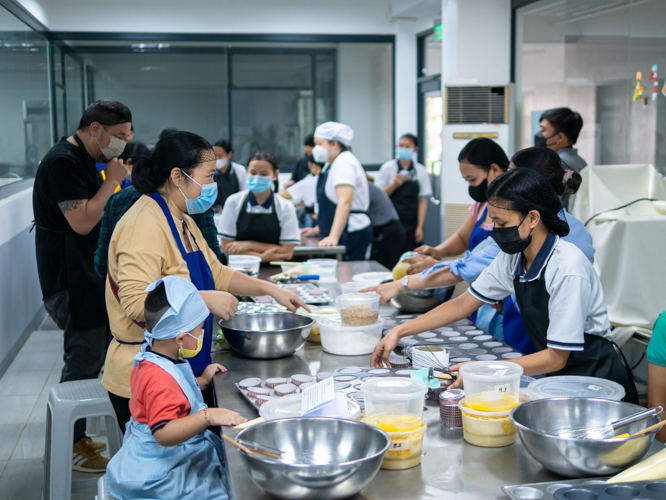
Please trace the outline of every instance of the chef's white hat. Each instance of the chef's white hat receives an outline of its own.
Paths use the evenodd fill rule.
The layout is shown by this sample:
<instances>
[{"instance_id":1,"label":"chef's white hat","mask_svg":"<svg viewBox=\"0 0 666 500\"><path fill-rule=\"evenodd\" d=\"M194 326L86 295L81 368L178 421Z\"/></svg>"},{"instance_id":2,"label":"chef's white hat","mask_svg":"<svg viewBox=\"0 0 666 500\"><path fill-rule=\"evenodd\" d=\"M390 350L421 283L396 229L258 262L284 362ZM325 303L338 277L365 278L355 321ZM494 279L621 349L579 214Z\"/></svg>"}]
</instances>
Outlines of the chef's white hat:
<instances>
[{"instance_id":1,"label":"chef's white hat","mask_svg":"<svg viewBox=\"0 0 666 500\"><path fill-rule=\"evenodd\" d=\"M336 122L330 121L322 124L317 127L314 133L314 137L324 139L331 141L334 140L339 142L346 146L349 146L354 136L354 132L352 128L347 125Z\"/></svg>"},{"instance_id":2,"label":"chef's white hat","mask_svg":"<svg viewBox=\"0 0 666 500\"><path fill-rule=\"evenodd\" d=\"M144 292L152 292L160 283L164 284L167 300L170 307L153 327L151 332L147 331L143 334L147 342L151 347L154 339L162 340L176 337L180 334L191 332L209 316L210 312L196 287L187 279L176 276L167 276L151 284L146 288Z\"/></svg>"}]
</instances>

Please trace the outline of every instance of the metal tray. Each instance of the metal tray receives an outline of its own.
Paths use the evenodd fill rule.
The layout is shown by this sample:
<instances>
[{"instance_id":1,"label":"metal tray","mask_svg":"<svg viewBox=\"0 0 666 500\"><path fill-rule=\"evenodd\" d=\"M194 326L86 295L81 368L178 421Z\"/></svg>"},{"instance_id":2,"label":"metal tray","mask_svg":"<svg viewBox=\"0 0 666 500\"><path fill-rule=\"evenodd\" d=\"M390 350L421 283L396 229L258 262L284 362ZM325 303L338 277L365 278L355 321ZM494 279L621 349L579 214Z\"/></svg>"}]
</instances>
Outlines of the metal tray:
<instances>
[{"instance_id":1,"label":"metal tray","mask_svg":"<svg viewBox=\"0 0 666 500\"><path fill-rule=\"evenodd\" d=\"M558 481L505 486L501 487L505 494L513 500L555 500L555 493L560 490L567 489L573 487L585 487L604 483L607 478L592 478L574 479Z\"/></svg>"},{"instance_id":2,"label":"metal tray","mask_svg":"<svg viewBox=\"0 0 666 500\"><path fill-rule=\"evenodd\" d=\"M662 500L666 498L666 481L662 480L654 481L639 481L622 483L587 485L577 487L562 489L555 492L555 498L558 500L616 500L619 498L630 498L638 500Z\"/></svg>"}]
</instances>

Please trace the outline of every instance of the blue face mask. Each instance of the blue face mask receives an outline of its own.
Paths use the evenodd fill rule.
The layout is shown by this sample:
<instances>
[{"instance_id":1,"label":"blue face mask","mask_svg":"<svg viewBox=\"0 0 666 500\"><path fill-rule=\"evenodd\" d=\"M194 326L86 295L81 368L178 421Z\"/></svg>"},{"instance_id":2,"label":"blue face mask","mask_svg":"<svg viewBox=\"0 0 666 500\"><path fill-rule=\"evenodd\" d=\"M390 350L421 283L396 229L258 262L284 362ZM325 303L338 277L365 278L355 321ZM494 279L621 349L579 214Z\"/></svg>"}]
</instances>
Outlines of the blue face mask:
<instances>
[{"instance_id":1,"label":"blue face mask","mask_svg":"<svg viewBox=\"0 0 666 500\"><path fill-rule=\"evenodd\" d=\"M401 160L406 161L410 160L413 158L414 150L411 148L396 148L395 152L397 157Z\"/></svg>"},{"instance_id":2,"label":"blue face mask","mask_svg":"<svg viewBox=\"0 0 666 500\"><path fill-rule=\"evenodd\" d=\"M253 175L248 177L246 183L252 193L262 193L272 188L273 186L273 181L270 177L257 175Z\"/></svg>"},{"instance_id":3,"label":"blue face mask","mask_svg":"<svg viewBox=\"0 0 666 500\"><path fill-rule=\"evenodd\" d=\"M186 206L188 214L197 214L204 213L210 209L217 198L218 189L217 188L217 183L215 182L209 184L201 185L185 172L181 170L185 175L202 188L201 193L196 199L188 199L179 187L179 189L186 201Z\"/></svg>"}]
</instances>

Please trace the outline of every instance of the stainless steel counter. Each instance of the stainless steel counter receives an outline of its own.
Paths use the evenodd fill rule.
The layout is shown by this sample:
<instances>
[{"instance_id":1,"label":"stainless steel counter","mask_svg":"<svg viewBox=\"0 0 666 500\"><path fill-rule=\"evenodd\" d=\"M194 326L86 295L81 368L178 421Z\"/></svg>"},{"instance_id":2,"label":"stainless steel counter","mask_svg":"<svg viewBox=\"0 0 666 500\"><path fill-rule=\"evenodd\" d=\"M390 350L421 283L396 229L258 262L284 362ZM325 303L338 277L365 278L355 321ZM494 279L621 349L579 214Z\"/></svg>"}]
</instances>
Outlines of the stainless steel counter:
<instances>
[{"instance_id":1,"label":"stainless steel counter","mask_svg":"<svg viewBox=\"0 0 666 500\"><path fill-rule=\"evenodd\" d=\"M355 499L379 500L444 498L448 500L507 499L500 487L506 485L552 481L564 479L547 471L529 456L520 442L504 448L489 449L472 446L463 440L462 431L451 431L441 426L438 407L428 401L424 417L429 427L424 438L422 463L406 471L380 471L371 483ZM218 405L239 412L249 419L258 418L256 410L241 396L234 383L251 376L265 379L271 377L288 377L297 373L315 374L321 371L332 371L347 366L369 366L370 356L337 356L324 353L319 344L309 343L294 355L282 359L265 361L246 359L229 352L215 354L212 359L228 368L228 373L216 375L214 382ZM252 482L242 466L237 450L227 446L226 450L234 496L238 500L272 498ZM375 262L339 262L338 267L340 282L350 281L353 274L372 271L386 271L383 267ZM278 272L274 270L263 270L260 276L264 278ZM396 309L385 305L379 313L385 315ZM223 433L234 436L238 433L232 429L224 428ZM332 296L339 294L337 286L333 285L330 290ZM662 448L654 443L651 452Z\"/></svg>"}]
</instances>

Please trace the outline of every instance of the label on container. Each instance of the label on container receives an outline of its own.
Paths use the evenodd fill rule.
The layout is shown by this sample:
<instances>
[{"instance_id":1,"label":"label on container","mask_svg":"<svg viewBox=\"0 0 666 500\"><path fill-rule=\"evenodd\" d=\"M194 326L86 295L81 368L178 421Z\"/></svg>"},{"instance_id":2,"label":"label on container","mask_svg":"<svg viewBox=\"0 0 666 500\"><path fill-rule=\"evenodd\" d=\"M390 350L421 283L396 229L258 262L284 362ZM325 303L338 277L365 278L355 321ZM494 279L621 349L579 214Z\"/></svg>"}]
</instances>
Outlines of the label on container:
<instances>
[{"instance_id":1,"label":"label on container","mask_svg":"<svg viewBox=\"0 0 666 500\"><path fill-rule=\"evenodd\" d=\"M507 383L506 384L496 385L494 387L494 392L497 394L501 395L508 394L510 391L510 385L511 384Z\"/></svg>"},{"instance_id":2,"label":"label on container","mask_svg":"<svg viewBox=\"0 0 666 500\"><path fill-rule=\"evenodd\" d=\"M397 442L393 441L390 448L392 450L400 450L404 448L406 443L405 441L399 441Z\"/></svg>"}]
</instances>

